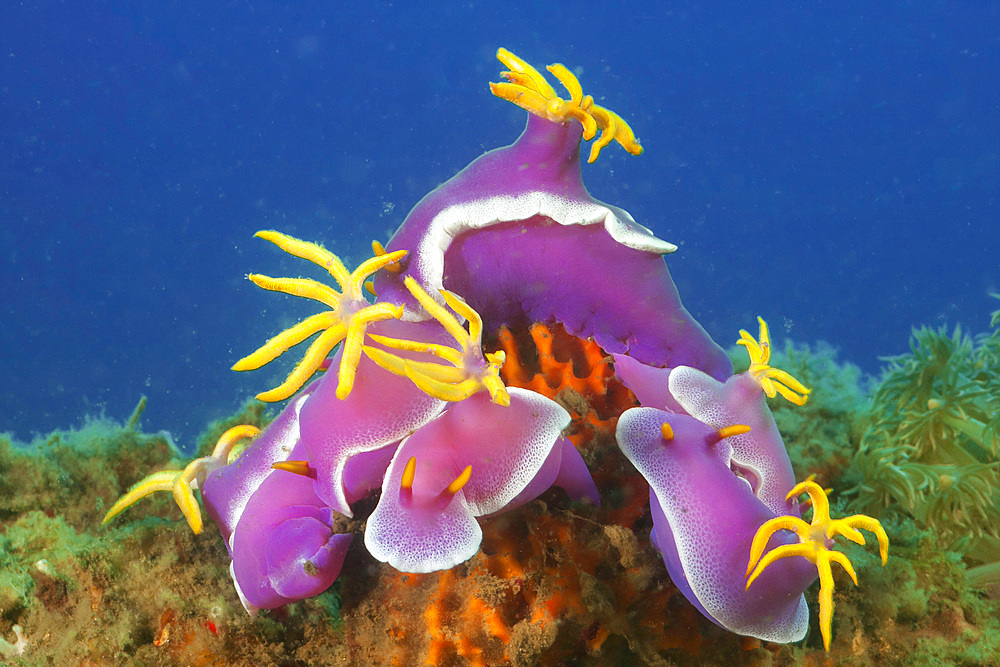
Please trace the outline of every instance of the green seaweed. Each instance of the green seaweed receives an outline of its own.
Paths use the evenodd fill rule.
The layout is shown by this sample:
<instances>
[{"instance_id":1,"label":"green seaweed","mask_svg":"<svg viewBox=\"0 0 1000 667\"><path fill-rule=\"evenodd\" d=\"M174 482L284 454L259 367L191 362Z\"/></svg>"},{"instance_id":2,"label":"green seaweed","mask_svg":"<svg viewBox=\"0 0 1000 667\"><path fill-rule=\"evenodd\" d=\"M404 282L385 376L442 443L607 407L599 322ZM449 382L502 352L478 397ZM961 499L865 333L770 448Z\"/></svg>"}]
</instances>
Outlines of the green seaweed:
<instances>
[{"instance_id":1,"label":"green seaweed","mask_svg":"<svg viewBox=\"0 0 1000 667\"><path fill-rule=\"evenodd\" d=\"M910 353L892 357L873 396L871 407L863 418L865 429L854 458L854 473L859 477L852 493L860 510L882 516L909 515L934 534L939 545L962 552L972 568L969 575L975 586L1000 582L1000 309L991 314L991 332L972 337L956 326L950 334L945 328L920 327L913 330Z\"/></svg>"},{"instance_id":2,"label":"green seaweed","mask_svg":"<svg viewBox=\"0 0 1000 667\"><path fill-rule=\"evenodd\" d=\"M108 526L99 526L107 504L151 470L180 466L189 456L175 448L168 434L141 432L142 403L124 424L94 419L78 430L54 432L24 448L0 434L0 662L7 664L320 664L370 662L396 640L379 635L369 617L400 603L389 589L372 584L383 580L358 539L350 550L342 579L323 595L253 617L244 612L229 577L226 547L209 521L204 535L193 536L167 494L155 494ZM969 548L985 544L984 537L941 545L941 533L884 490L890 504L882 519L891 541L889 564L883 568L875 552L847 544L861 587L854 587L846 573L836 570L834 641L830 655L823 653L813 604L811 636L798 645L765 644L740 653L739 640L706 622L698 630L706 639L699 655L673 648L669 658L681 664L730 664L740 655L752 662L793 665L831 659L840 664L985 664L1000 651L1000 620L997 598L983 595L976 589L999 565ZM769 400L799 478L816 471L822 483L841 490L847 480L877 488L854 454L875 424L865 396L866 380L855 366L838 361L831 346L787 344L772 360L814 389L804 407ZM228 427L242 422L264 427L269 420L262 404L250 401L238 414L210 425L197 443L202 455ZM973 340L968 349L981 363L969 377L984 387L996 387L981 379L1000 365L997 331ZM979 464L991 463L991 421L976 413L983 430L956 429ZM582 664L604 664L617 653L635 660L633 648L614 638ZM858 512L860 491L835 497L835 515ZM610 596L616 594L610 566L594 574ZM634 622L662 625L664 618L647 618L638 603ZM357 534L363 527L359 520L347 528ZM936 443L936 452L948 452L951 445ZM531 505L535 513L548 512L543 505ZM422 646L418 635L406 646Z\"/></svg>"},{"instance_id":3,"label":"green seaweed","mask_svg":"<svg viewBox=\"0 0 1000 667\"><path fill-rule=\"evenodd\" d=\"M176 448L167 433L145 434L138 427L143 401L123 425L108 419L92 419L79 429L55 432L22 446L0 433L0 664L293 664L296 653L322 655L318 662L344 658L339 621L339 587L282 613L263 613L253 618L244 612L231 582L225 545L218 535L193 536L167 494L157 494L111 526L100 526L107 505L150 470L179 465L187 456ZM266 425L268 419L260 402L250 402L236 415L211 425L199 442L210 441L235 422Z\"/></svg>"}]
</instances>

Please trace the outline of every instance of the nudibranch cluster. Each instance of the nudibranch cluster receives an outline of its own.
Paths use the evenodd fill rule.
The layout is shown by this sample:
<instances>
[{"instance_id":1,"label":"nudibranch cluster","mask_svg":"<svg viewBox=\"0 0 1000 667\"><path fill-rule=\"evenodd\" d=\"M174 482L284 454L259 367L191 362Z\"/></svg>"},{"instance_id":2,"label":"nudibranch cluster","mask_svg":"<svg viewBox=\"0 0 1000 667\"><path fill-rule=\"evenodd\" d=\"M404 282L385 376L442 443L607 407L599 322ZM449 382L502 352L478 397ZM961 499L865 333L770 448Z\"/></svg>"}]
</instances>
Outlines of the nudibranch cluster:
<instances>
[{"instance_id":1,"label":"nudibranch cluster","mask_svg":"<svg viewBox=\"0 0 1000 667\"><path fill-rule=\"evenodd\" d=\"M820 575L820 623L826 648L830 642L834 561L855 576L847 557L832 549L837 534L864 545L859 528L875 532L884 564L889 543L878 521L862 516L831 520L825 492L814 480L796 484L786 450L764 398L779 395L801 406L810 391L789 374L771 366L768 328L762 319L758 337L740 332L752 364L735 376L729 358L683 307L662 257L677 248L655 236L623 210L590 197L581 179L580 141L593 139L589 162L613 141L637 156L643 151L626 121L583 94L577 78L561 64L547 68L569 92L561 99L543 75L512 53L499 49L505 82L491 84L492 93L529 111L526 129L512 145L486 153L418 202L386 246L373 242L374 256L351 272L336 255L318 245L266 230L257 236L328 271L336 288L311 279L248 276L259 287L318 301L325 310L280 333L232 368L253 371L315 335L302 360L281 385L257 396L263 401L290 401L265 431L246 426L228 430L211 453L182 469L157 472L138 483L106 513L105 522L153 491L170 490L195 534L203 528L195 488L228 546L235 589L249 613L320 594L338 578L352 537L334 529L357 501L378 489L379 498L364 527L364 545L373 557L403 572L420 573L451 568L475 555L483 538L480 519L511 510L557 485L574 499L598 504L601 496L580 453L564 435L571 417L556 400L530 389L505 386L500 373L506 354L483 347L501 331L538 323L562 326L568 333L598 345L640 404L621 413L615 434L621 451L648 482L653 541L678 589L709 619L734 632L776 642L797 642L807 631L808 611L802 592ZM812 523L802 520L801 493L810 495Z\"/></svg>"}]
</instances>

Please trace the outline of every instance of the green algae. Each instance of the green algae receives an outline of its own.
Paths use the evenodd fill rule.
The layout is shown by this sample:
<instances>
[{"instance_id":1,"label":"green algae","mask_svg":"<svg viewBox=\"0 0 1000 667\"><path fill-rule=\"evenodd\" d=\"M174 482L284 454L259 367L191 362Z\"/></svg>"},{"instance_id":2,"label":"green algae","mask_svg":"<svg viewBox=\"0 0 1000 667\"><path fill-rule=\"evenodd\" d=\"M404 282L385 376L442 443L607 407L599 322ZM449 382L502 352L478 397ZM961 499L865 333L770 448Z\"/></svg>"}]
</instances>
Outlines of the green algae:
<instances>
[{"instance_id":1,"label":"green algae","mask_svg":"<svg viewBox=\"0 0 1000 667\"><path fill-rule=\"evenodd\" d=\"M226 549L214 528L202 537L192 535L167 494L157 494L143 502L142 509L103 529L99 525L107 505L150 470L181 466L185 458L165 434L146 434L138 431L138 413L123 426L108 420L92 420L79 430L56 432L22 447L0 434L0 527L0 637L14 638L14 627L22 628L26 642L22 656L6 639L0 648L8 664L296 664L296 652L331 657L342 651L336 627L340 600L335 590L282 612L249 617L244 611L230 581ZM258 403L208 428L203 443L236 422L267 424L263 409ZM318 651L310 640L328 647Z\"/></svg>"},{"instance_id":2,"label":"green algae","mask_svg":"<svg viewBox=\"0 0 1000 667\"><path fill-rule=\"evenodd\" d=\"M913 330L910 353L891 358L862 420L865 430L852 463L857 480L854 490L860 509L881 516L906 515L933 533L939 546L961 552L970 566L971 581L980 587L1000 583L1000 309L991 315L991 332L972 337L957 327L950 333L944 328L921 327Z\"/></svg>"},{"instance_id":3,"label":"green algae","mask_svg":"<svg viewBox=\"0 0 1000 667\"><path fill-rule=\"evenodd\" d=\"M155 494L101 529L100 521L108 505L137 480L155 470L181 467L188 459L165 434L142 432L140 406L124 425L96 419L77 430L56 432L23 447L0 435L0 656L11 664L328 664L377 655L387 638L374 637L364 617L387 604L383 591L352 582L371 581L373 565L356 539L345 564L345 578L324 595L253 617L245 613L229 579L227 550L210 522L202 536L192 536L168 494ZM981 562L970 557L969 540L941 541L941 531L889 495L892 506L866 508L881 516L891 543L888 566L883 567L872 547L843 546L858 571L859 588L837 568L832 654L824 654L817 624L816 587L807 593L812 617L810 634L799 645L748 645L706 622L696 628L707 639L700 654L693 656L678 651L643 653L615 638L580 664L599 664L611 654L652 664L816 664L828 658L839 664L986 664L1000 653L1000 602L968 578L969 566ZM769 401L799 479L815 472L823 485L834 487L834 516L860 512L862 486L875 484L855 453L868 443L885 378L868 399L870 382L854 365L838 360L831 346L787 343L773 354L772 365L787 370L813 389L806 406L796 407L781 399ZM225 429L243 422L265 427L270 418L261 403L252 402L230 418L208 425L194 455L205 455ZM967 346L959 336L956 349L978 351L980 367L998 368L1000 346L981 335ZM595 580L605 599L612 600L618 591L600 572ZM981 446L980 458L989 454L988 440ZM659 563L652 574L664 579ZM841 493L854 484L854 494Z\"/></svg>"},{"instance_id":4,"label":"green algae","mask_svg":"<svg viewBox=\"0 0 1000 667\"><path fill-rule=\"evenodd\" d=\"M835 600L833 657L838 664L975 665L990 664L979 657L1000 655L1000 623L997 600L984 597L969 585L961 553L940 549L933 534L919 527L909 517L882 521L891 543L889 563L883 568L876 553L865 547L847 543L842 548L855 566L859 582L856 588L843 570L835 570ZM852 501L842 497L835 505L835 513L844 514L852 512ZM808 593L812 609L810 637L817 635L816 608Z\"/></svg>"}]
</instances>

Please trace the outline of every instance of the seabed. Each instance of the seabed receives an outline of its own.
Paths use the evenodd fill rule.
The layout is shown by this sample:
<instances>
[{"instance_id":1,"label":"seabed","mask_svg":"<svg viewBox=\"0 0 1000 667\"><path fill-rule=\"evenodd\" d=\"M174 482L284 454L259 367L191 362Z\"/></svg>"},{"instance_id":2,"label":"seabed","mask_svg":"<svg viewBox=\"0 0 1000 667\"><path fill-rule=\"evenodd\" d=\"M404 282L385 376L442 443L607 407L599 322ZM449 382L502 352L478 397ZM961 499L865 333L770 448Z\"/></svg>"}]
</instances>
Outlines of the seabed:
<instances>
[{"instance_id":1,"label":"seabed","mask_svg":"<svg viewBox=\"0 0 1000 667\"><path fill-rule=\"evenodd\" d=\"M803 643L774 645L734 635L704 619L674 587L650 541L646 484L614 446L614 413L629 396L612 382L601 401L588 400L573 386L549 387L575 417L571 435L602 489L602 507L574 504L557 488L525 506L483 522L484 539L478 555L452 570L421 575L401 573L367 555L361 536L374 496L338 528L356 535L339 580L323 595L251 617L245 612L231 583L227 551L213 523L193 536L168 494L157 494L104 528L100 522L110 503L151 470L181 466L185 458L165 434L143 432L140 420L144 399L125 424L99 418L76 430L56 431L25 446L0 434L0 657L5 664L284 665L331 664L551 665L828 664L986 665L1000 662L1000 563L997 467L1000 394L1000 317L994 313L991 332L977 337L926 328L914 332L913 353L892 360L880 379L866 378L853 364L840 362L829 345L787 346L777 363L814 389L806 406L793 409L778 400L771 404L798 478L814 473L821 484L844 490L831 499L840 514L868 511L882 519L893 549L884 569L874 550L846 545L862 587L837 569L832 651L825 653L816 620L815 587L809 593L812 628ZM254 401L233 417L210 425L200 440L199 455L206 453L224 430L236 424L266 425L273 415ZM576 363L576 377L611 371Z\"/></svg>"}]
</instances>

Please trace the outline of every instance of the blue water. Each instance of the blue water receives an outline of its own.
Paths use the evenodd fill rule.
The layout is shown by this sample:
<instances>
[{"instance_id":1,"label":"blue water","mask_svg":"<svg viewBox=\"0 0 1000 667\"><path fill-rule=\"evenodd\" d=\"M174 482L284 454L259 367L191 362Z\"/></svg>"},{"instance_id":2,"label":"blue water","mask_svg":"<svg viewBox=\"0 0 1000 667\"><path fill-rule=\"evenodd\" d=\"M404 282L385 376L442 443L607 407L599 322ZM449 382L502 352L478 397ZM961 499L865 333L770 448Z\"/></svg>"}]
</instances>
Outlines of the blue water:
<instances>
[{"instance_id":1,"label":"blue water","mask_svg":"<svg viewBox=\"0 0 1000 667\"><path fill-rule=\"evenodd\" d=\"M618 204L681 250L667 260L687 306L715 338L728 345L761 314L771 321L777 337L829 341L865 370L878 371L878 356L903 352L913 324L959 323L981 331L1000 285L1000 5L993 3L763 3L635 3L618 15L605 3L420 3L367 7L368 3L8 2L0 6L0 428L20 436L75 425L88 413L125 418L141 393L150 396L144 427L169 430L187 447L209 419L230 413L250 395L278 383L284 369L235 374L229 365L314 308L255 288L244 274L315 275L251 234L265 227L324 243L353 262L361 260L372 238L386 239L420 197L485 150L513 141L523 126L523 113L490 95L486 86L502 70L493 53L502 44L538 66L559 60L579 72L585 90L632 122L647 152L637 159L612 146L584 175L595 197Z\"/></svg>"}]
</instances>

